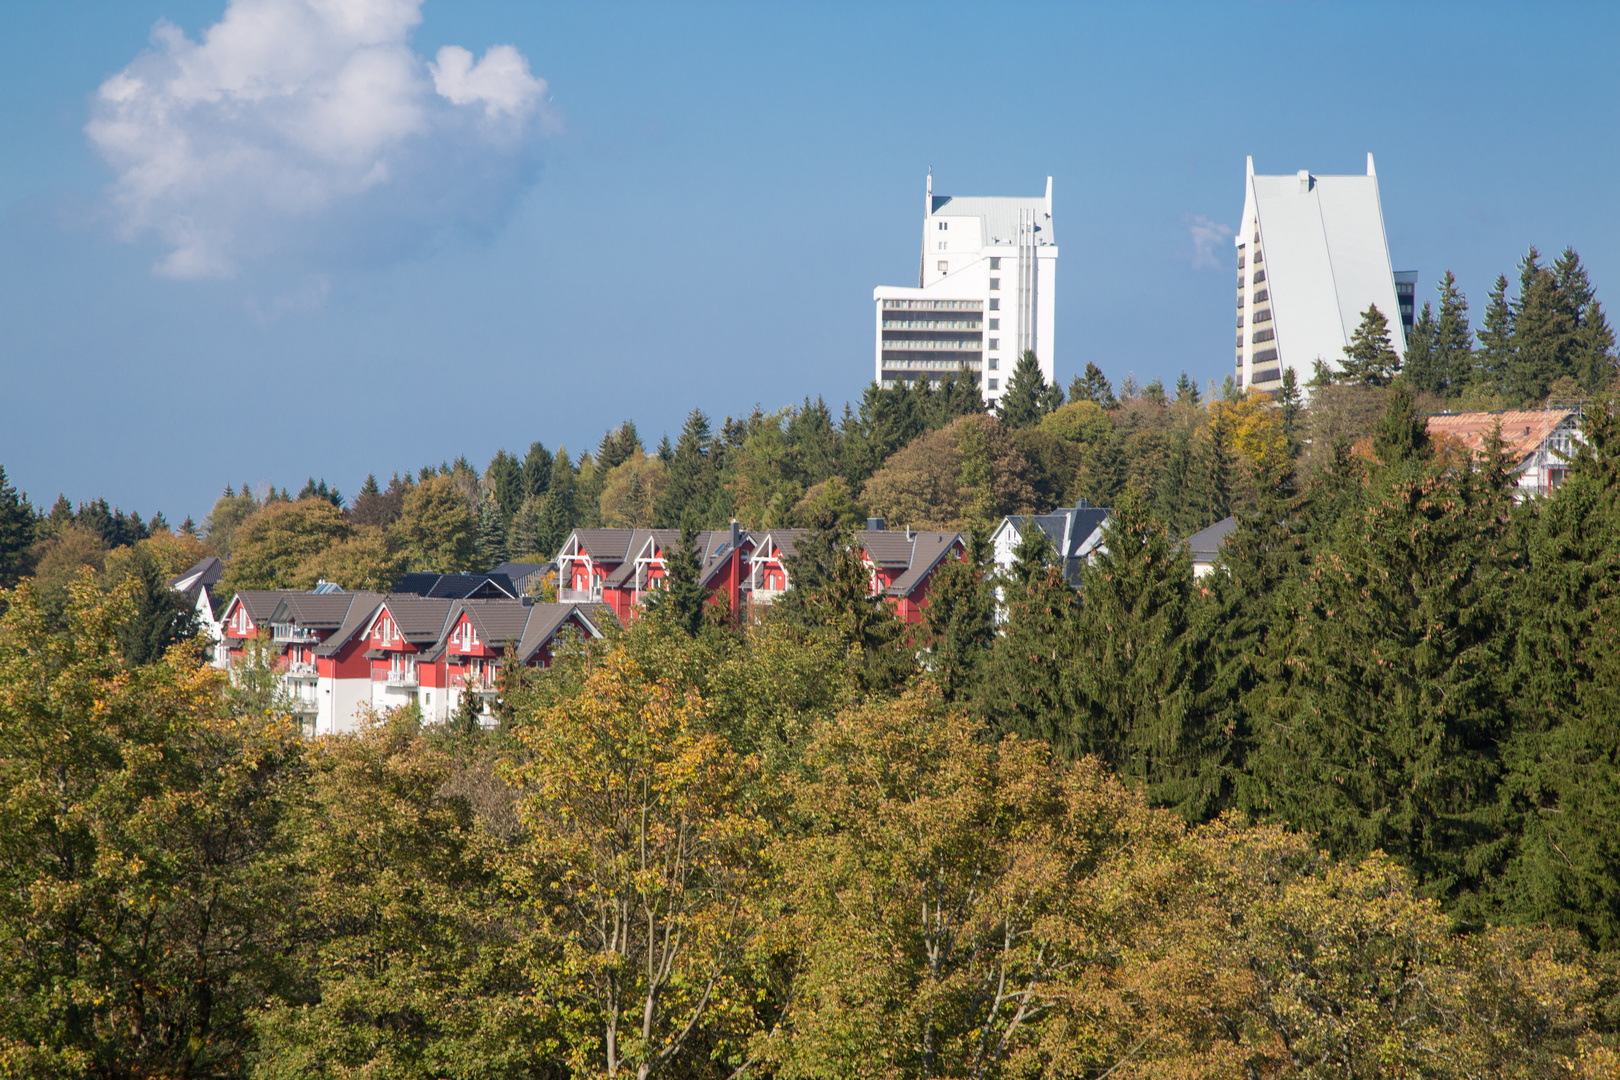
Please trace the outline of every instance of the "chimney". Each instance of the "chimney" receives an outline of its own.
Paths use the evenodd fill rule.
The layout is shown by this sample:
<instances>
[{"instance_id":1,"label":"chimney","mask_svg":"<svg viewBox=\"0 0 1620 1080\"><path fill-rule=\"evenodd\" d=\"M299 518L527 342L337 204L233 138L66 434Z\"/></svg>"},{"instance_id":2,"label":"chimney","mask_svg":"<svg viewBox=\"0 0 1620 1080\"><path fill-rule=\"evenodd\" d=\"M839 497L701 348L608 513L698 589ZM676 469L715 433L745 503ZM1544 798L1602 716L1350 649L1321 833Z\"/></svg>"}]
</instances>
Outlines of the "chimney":
<instances>
[{"instance_id":1,"label":"chimney","mask_svg":"<svg viewBox=\"0 0 1620 1080\"><path fill-rule=\"evenodd\" d=\"M914 541L914 536L912 528L908 525L906 528L906 538L908 542Z\"/></svg>"},{"instance_id":2,"label":"chimney","mask_svg":"<svg viewBox=\"0 0 1620 1080\"><path fill-rule=\"evenodd\" d=\"M741 533L740 524L734 517L730 522L730 544L732 550L736 550L740 543Z\"/></svg>"},{"instance_id":3,"label":"chimney","mask_svg":"<svg viewBox=\"0 0 1620 1080\"><path fill-rule=\"evenodd\" d=\"M867 531L883 531L885 528L885 522L883 518L879 517L869 517L867 520Z\"/></svg>"},{"instance_id":4,"label":"chimney","mask_svg":"<svg viewBox=\"0 0 1620 1080\"><path fill-rule=\"evenodd\" d=\"M1309 192L1311 187L1311 177L1308 170L1300 170L1297 174L1299 182L1299 189L1300 193L1304 194Z\"/></svg>"}]
</instances>

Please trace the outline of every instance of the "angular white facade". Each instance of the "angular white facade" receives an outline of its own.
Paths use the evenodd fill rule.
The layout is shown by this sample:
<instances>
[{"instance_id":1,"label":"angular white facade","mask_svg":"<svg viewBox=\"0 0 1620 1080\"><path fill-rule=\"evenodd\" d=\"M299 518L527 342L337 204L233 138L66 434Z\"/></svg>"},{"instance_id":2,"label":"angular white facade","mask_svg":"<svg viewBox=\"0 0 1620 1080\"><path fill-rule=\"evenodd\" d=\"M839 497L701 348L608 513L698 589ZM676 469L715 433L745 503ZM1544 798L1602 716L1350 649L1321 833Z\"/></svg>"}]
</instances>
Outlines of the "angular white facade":
<instances>
[{"instance_id":1,"label":"angular white facade","mask_svg":"<svg viewBox=\"0 0 1620 1080\"><path fill-rule=\"evenodd\" d=\"M1243 221L1234 239L1238 264L1236 375L1240 387L1268 391L1280 388L1283 369L1292 368L1301 387L1310 378L1318 358L1337 370L1363 312L1374 303L1389 321L1392 346L1403 356L1405 349L1403 314L1390 261L1373 158L1369 152L1366 175L1316 176L1304 170L1285 176L1255 175L1252 157L1248 158Z\"/></svg>"},{"instance_id":2,"label":"angular white facade","mask_svg":"<svg viewBox=\"0 0 1620 1080\"><path fill-rule=\"evenodd\" d=\"M978 380L987 403L995 405L1022 351L1034 350L1047 381L1053 381L1054 294L1056 249L1052 218L1052 179L1048 177L1043 197L958 197L933 195L931 173L926 183L922 254L917 287L879 287L875 289L875 378L882 387L901 382L938 381L964 365Z\"/></svg>"}]
</instances>

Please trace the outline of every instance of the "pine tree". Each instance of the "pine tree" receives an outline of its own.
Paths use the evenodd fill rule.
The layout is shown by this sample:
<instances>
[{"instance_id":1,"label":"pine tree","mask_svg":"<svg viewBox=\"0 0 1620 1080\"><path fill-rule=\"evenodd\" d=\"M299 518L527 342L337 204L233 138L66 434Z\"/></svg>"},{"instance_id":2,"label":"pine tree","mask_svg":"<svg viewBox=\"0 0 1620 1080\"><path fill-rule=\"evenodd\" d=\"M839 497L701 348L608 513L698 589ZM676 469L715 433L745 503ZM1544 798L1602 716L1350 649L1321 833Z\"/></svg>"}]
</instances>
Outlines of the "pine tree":
<instances>
[{"instance_id":1,"label":"pine tree","mask_svg":"<svg viewBox=\"0 0 1620 1080\"><path fill-rule=\"evenodd\" d=\"M1478 348L1474 351L1472 384L1495 393L1505 393L1510 370L1514 363L1514 319L1513 310L1506 297L1508 282L1504 274L1499 276L1491 292L1483 323L1478 335Z\"/></svg>"},{"instance_id":2,"label":"pine tree","mask_svg":"<svg viewBox=\"0 0 1620 1080\"><path fill-rule=\"evenodd\" d=\"M1152 801L1177 807L1194 820L1208 812L1208 755L1221 753L1219 733L1205 733L1193 718L1198 648L1191 633L1192 569L1188 550L1153 519L1135 490L1129 490L1115 505L1107 526L1103 549L1082 573L1076 659L1072 668L1076 681L1075 752L1096 754L1121 773L1145 782Z\"/></svg>"},{"instance_id":3,"label":"pine tree","mask_svg":"<svg viewBox=\"0 0 1620 1080\"><path fill-rule=\"evenodd\" d=\"M1169 451L1159 475L1154 506L1155 515L1175 529L1184 533L1197 530L1207 523L1194 520L1203 518L1203 511L1197 508L1194 496L1194 479L1199 463L1196 459L1191 431L1184 426L1178 426L1171 434Z\"/></svg>"},{"instance_id":4,"label":"pine tree","mask_svg":"<svg viewBox=\"0 0 1620 1080\"><path fill-rule=\"evenodd\" d=\"M1084 736L1076 727L1074 671L1079 605L1074 589L1065 581L1050 540L1031 518L1024 519L1012 569L998 576L1004 620L985 663L976 696L976 708L996 732L1043 740L1062 756L1077 759L1087 751Z\"/></svg>"},{"instance_id":5,"label":"pine tree","mask_svg":"<svg viewBox=\"0 0 1620 1080\"><path fill-rule=\"evenodd\" d=\"M134 611L117 628L116 633L120 651L128 664L135 666L153 663L161 659L170 646L195 636L198 630L196 610L192 602L183 594L169 588L163 568L149 550L143 545L133 549L128 566L134 600Z\"/></svg>"},{"instance_id":6,"label":"pine tree","mask_svg":"<svg viewBox=\"0 0 1620 1080\"><path fill-rule=\"evenodd\" d=\"M544 510L541 523L541 552L554 556L575 527L575 473L566 448L560 447L553 461L552 473L544 500Z\"/></svg>"},{"instance_id":7,"label":"pine tree","mask_svg":"<svg viewBox=\"0 0 1620 1080\"><path fill-rule=\"evenodd\" d=\"M1474 893L1494 871L1501 841L1493 818L1507 717L1492 684L1505 659L1509 521L1502 474L1495 470L1458 470L1435 458L1412 436L1410 396L1398 386L1377 439L1386 467L1367 485L1348 478L1355 499L1336 526L1328 522L1307 573L1283 585L1268 651L1285 678L1260 698L1240 796L1249 812L1316 833L1338 858L1361 858L1379 847L1405 864L1429 894L1453 902Z\"/></svg>"},{"instance_id":8,"label":"pine tree","mask_svg":"<svg viewBox=\"0 0 1620 1080\"><path fill-rule=\"evenodd\" d=\"M1473 377L1472 334L1469 326L1467 298L1457 287L1454 275L1448 269L1436 289L1440 294L1439 309L1435 324L1432 345L1432 369L1442 392L1455 393L1466 387Z\"/></svg>"},{"instance_id":9,"label":"pine tree","mask_svg":"<svg viewBox=\"0 0 1620 1080\"><path fill-rule=\"evenodd\" d=\"M1237 461L1232 445L1231 421L1225 411L1216 413L1210 424L1206 426L1199 441L1183 512L1187 523L1200 529L1223 519L1231 513L1237 481Z\"/></svg>"},{"instance_id":10,"label":"pine tree","mask_svg":"<svg viewBox=\"0 0 1620 1080\"><path fill-rule=\"evenodd\" d=\"M1374 432L1373 448L1376 455L1386 468L1396 468L1426 456L1429 450L1429 440L1426 419L1418 414L1409 384L1400 379L1392 388L1386 400L1384 412Z\"/></svg>"},{"instance_id":11,"label":"pine tree","mask_svg":"<svg viewBox=\"0 0 1620 1080\"><path fill-rule=\"evenodd\" d=\"M1445 373L1437 362L1435 351L1437 324L1430 302L1425 301L1411 332L1407 336L1407 347L1403 362L1403 370L1414 386L1421 390L1442 393L1447 389Z\"/></svg>"},{"instance_id":12,"label":"pine tree","mask_svg":"<svg viewBox=\"0 0 1620 1080\"><path fill-rule=\"evenodd\" d=\"M1184 369L1179 376L1175 388L1177 401L1189 401L1195 405L1200 403L1201 397L1195 381L1190 378Z\"/></svg>"},{"instance_id":13,"label":"pine tree","mask_svg":"<svg viewBox=\"0 0 1620 1080\"><path fill-rule=\"evenodd\" d=\"M524 459L522 470L522 482L525 493L530 496L541 496L547 492L554 466L553 457L540 441L532 443Z\"/></svg>"},{"instance_id":14,"label":"pine tree","mask_svg":"<svg viewBox=\"0 0 1620 1080\"><path fill-rule=\"evenodd\" d=\"M1544 400L1551 385L1561 377L1575 375L1576 315L1564 301L1559 289L1559 278L1555 272L1540 266L1536 249L1532 246L1520 266L1520 293L1514 305L1512 348L1513 358L1507 369L1504 391L1510 400L1524 406L1537 406Z\"/></svg>"},{"instance_id":15,"label":"pine tree","mask_svg":"<svg viewBox=\"0 0 1620 1080\"><path fill-rule=\"evenodd\" d=\"M492 459L484 474L484 484L493 496L503 519L509 519L517 510L526 494L523 473L523 465L512 455L501 448Z\"/></svg>"},{"instance_id":16,"label":"pine tree","mask_svg":"<svg viewBox=\"0 0 1620 1080\"><path fill-rule=\"evenodd\" d=\"M700 410L694 409L688 417L668 465L668 478L655 510L655 525L661 528L702 527L719 487L716 465L712 458L714 447L708 417Z\"/></svg>"},{"instance_id":17,"label":"pine tree","mask_svg":"<svg viewBox=\"0 0 1620 1080\"><path fill-rule=\"evenodd\" d=\"M34 539L35 515L28 501L7 480L4 467L0 465L0 589L12 589L29 569L27 562L28 551Z\"/></svg>"},{"instance_id":18,"label":"pine tree","mask_svg":"<svg viewBox=\"0 0 1620 1080\"><path fill-rule=\"evenodd\" d=\"M1620 945L1620 857L1613 840L1620 832L1620 805L1616 805L1614 777L1620 764L1620 675L1612 662L1620 611L1620 423L1607 405L1586 411L1583 436L1565 483L1538 507L1527 531L1526 566L1513 592L1509 624L1515 628L1514 653L1499 693L1515 712L1514 733L1506 752L1508 771L1502 809L1516 842L1495 899L1499 914L1513 920L1576 927L1593 946L1611 952Z\"/></svg>"},{"instance_id":19,"label":"pine tree","mask_svg":"<svg viewBox=\"0 0 1620 1080\"><path fill-rule=\"evenodd\" d=\"M507 524L493 490L486 490L480 504L478 523L477 544L479 557L485 568L492 569L506 561L508 553L506 544Z\"/></svg>"},{"instance_id":20,"label":"pine tree","mask_svg":"<svg viewBox=\"0 0 1620 1080\"><path fill-rule=\"evenodd\" d=\"M679 544L665 550L665 572L662 588L653 592L648 601L648 615L666 622L689 637L695 637L704 622L705 592L699 581L701 562L697 546L697 531L691 524L683 525Z\"/></svg>"},{"instance_id":21,"label":"pine tree","mask_svg":"<svg viewBox=\"0 0 1620 1080\"><path fill-rule=\"evenodd\" d=\"M1112 385L1095 363L1088 362L1083 376L1077 375L1071 383L1068 395L1070 402L1086 400L1092 401L1108 412L1118 408L1119 404L1114 395Z\"/></svg>"},{"instance_id":22,"label":"pine tree","mask_svg":"<svg viewBox=\"0 0 1620 1080\"><path fill-rule=\"evenodd\" d=\"M934 572L929 585L929 602L923 612L928 644L927 667L947 702L969 701L974 697L996 633L994 588L989 578L990 554L987 534L981 529L974 529L967 538L967 553L962 559L947 557Z\"/></svg>"},{"instance_id":23,"label":"pine tree","mask_svg":"<svg viewBox=\"0 0 1620 1080\"><path fill-rule=\"evenodd\" d=\"M1302 445L1301 417L1303 406L1295 369L1290 366L1284 366L1280 386L1275 401L1281 416L1283 429L1291 457L1297 457Z\"/></svg>"},{"instance_id":24,"label":"pine tree","mask_svg":"<svg viewBox=\"0 0 1620 1080\"><path fill-rule=\"evenodd\" d=\"M1003 425L1013 430L1034 425L1044 414L1044 404L1048 387L1033 350L1025 350L1021 355L998 403L997 414Z\"/></svg>"},{"instance_id":25,"label":"pine tree","mask_svg":"<svg viewBox=\"0 0 1620 1080\"><path fill-rule=\"evenodd\" d=\"M1348 380L1372 386L1388 385L1400 367L1400 358L1391 345L1387 318L1371 303L1368 309L1362 313L1361 323L1353 334L1341 365L1344 376Z\"/></svg>"},{"instance_id":26,"label":"pine tree","mask_svg":"<svg viewBox=\"0 0 1620 1080\"><path fill-rule=\"evenodd\" d=\"M1575 376L1581 387L1590 393L1599 394L1609 391L1620 376L1615 349L1616 339L1599 302L1594 300L1583 311L1575 348L1576 355Z\"/></svg>"}]
</instances>

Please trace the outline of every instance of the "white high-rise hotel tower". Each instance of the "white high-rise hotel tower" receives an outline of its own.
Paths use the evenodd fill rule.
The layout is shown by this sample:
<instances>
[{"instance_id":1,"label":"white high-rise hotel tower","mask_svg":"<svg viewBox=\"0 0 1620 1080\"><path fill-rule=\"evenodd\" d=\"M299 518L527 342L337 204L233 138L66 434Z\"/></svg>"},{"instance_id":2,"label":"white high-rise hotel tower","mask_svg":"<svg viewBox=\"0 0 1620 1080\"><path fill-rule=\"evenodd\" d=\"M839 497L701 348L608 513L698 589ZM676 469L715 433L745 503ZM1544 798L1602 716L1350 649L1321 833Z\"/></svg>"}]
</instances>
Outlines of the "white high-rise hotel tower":
<instances>
[{"instance_id":1,"label":"white high-rise hotel tower","mask_svg":"<svg viewBox=\"0 0 1620 1080\"><path fill-rule=\"evenodd\" d=\"M1243 219L1234 240L1238 264L1236 374L1239 387L1268 391L1281 387L1283 369L1292 368L1301 387L1311 378L1317 359L1337 369L1366 308L1374 303L1388 320L1392 347L1404 357L1406 336L1412 327L1416 272L1392 272L1373 157L1368 153L1366 175L1318 176L1304 170L1284 176L1255 176L1252 156L1247 161Z\"/></svg>"},{"instance_id":2,"label":"white high-rise hotel tower","mask_svg":"<svg viewBox=\"0 0 1620 1080\"><path fill-rule=\"evenodd\" d=\"M1056 248L1052 220L1052 180L1048 176L1044 197L934 197L931 172L926 184L922 256L917 287L879 287L874 290L876 325L876 378L881 386L924 380L936 382L964 365L980 382L981 392L989 405L997 401L1022 351L1033 350L1047 382L1053 382L1054 292Z\"/></svg>"}]
</instances>

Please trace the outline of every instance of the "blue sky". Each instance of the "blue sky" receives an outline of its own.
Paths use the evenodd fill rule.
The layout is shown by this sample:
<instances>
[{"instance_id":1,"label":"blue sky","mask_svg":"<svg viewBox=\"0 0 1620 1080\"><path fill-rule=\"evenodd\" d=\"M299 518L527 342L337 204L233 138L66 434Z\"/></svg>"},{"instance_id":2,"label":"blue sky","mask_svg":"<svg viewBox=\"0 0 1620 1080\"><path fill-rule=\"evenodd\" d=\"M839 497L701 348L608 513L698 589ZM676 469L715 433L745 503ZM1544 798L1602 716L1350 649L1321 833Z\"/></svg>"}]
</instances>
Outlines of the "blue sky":
<instances>
[{"instance_id":1,"label":"blue sky","mask_svg":"<svg viewBox=\"0 0 1620 1080\"><path fill-rule=\"evenodd\" d=\"M1577 248L1610 307L1617 292L1615 6L1378 4L569 4L425 0L366 0L324 0L362 22L354 48L389 56L399 82L322 80L318 68L349 63L346 41L293 26L314 0L201 0L13 2L0 39L0 434L0 465L37 501L106 497L127 509L200 519L227 482L299 486L310 473L352 493L364 478L464 454L481 465L500 447L594 448L605 428L634 417L649 445L698 405L715 419L820 394L837 410L871 379L871 287L905 283L916 268L921 187L929 165L941 194L1035 194L1054 175L1059 381L1094 361L1111 377L1220 379L1230 370L1232 257L1225 243L1200 257L1196 227L1237 222L1246 154L1261 172L1360 172L1373 151L1395 267L1421 271L1420 300L1445 268L1455 270L1478 315L1495 274L1511 271L1527 245ZM180 55L224 86L248 73L295 87L275 106L207 105L180 118L151 104ZM343 113L348 92L376 95L376 110ZM175 146L204 163L183 176L165 150ZM224 19L237 45L198 48Z\"/></svg>"}]
</instances>

